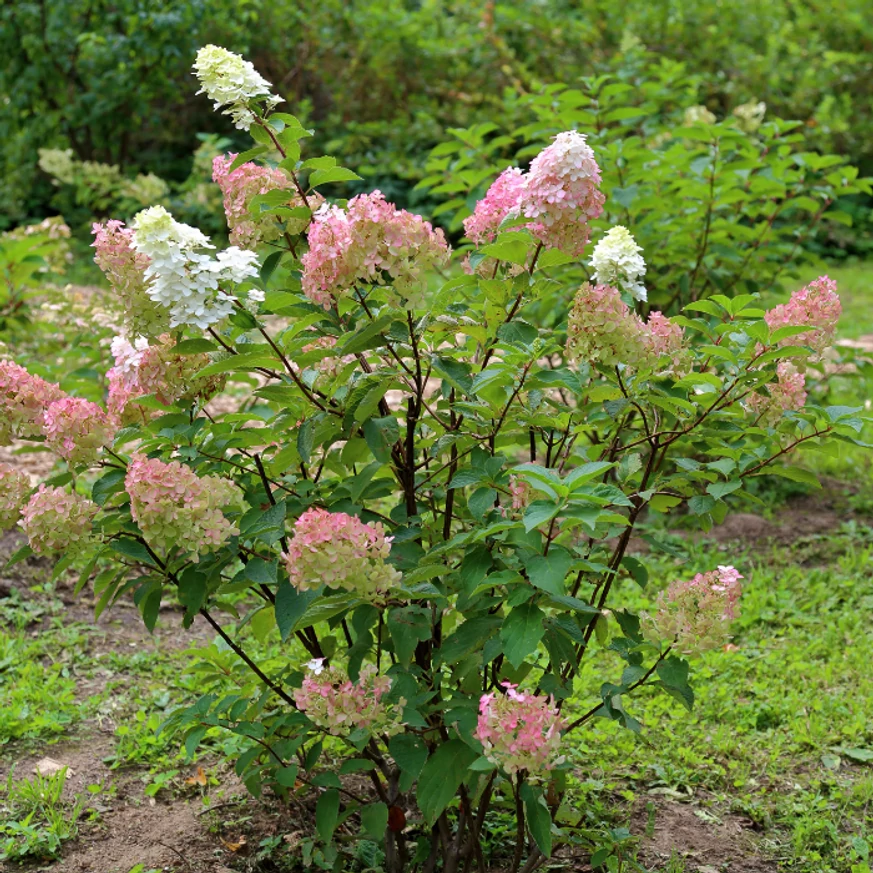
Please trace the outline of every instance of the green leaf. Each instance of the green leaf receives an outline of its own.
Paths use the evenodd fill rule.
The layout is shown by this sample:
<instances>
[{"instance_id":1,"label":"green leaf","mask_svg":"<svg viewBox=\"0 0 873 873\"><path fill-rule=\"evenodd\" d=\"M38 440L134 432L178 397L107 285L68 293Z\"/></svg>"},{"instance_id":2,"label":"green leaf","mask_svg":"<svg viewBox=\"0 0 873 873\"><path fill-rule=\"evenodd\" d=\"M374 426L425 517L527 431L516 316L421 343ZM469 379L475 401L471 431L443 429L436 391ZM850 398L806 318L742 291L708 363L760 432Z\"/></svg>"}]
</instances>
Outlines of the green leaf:
<instances>
[{"instance_id":1,"label":"green leaf","mask_svg":"<svg viewBox=\"0 0 873 873\"><path fill-rule=\"evenodd\" d=\"M518 233L508 233L502 235L495 243L481 247L479 250L481 254L514 264L522 266L526 265L532 242L530 235Z\"/></svg>"},{"instance_id":2,"label":"green leaf","mask_svg":"<svg viewBox=\"0 0 873 873\"><path fill-rule=\"evenodd\" d=\"M336 182L361 180L362 177L348 169L340 167L333 167L314 171L309 178L309 183L310 187L314 188L320 185Z\"/></svg>"},{"instance_id":3,"label":"green leaf","mask_svg":"<svg viewBox=\"0 0 873 873\"><path fill-rule=\"evenodd\" d=\"M104 506L107 500L112 494L120 492L124 490L124 482L126 474L126 470L120 470L112 469L94 482L92 489L91 500L99 506Z\"/></svg>"},{"instance_id":4,"label":"green leaf","mask_svg":"<svg viewBox=\"0 0 873 873\"><path fill-rule=\"evenodd\" d=\"M318 598L318 592L313 590L299 592L288 582L283 580L278 585L275 602L275 610L276 622L282 641L286 640L294 629L297 623L307 611L314 600Z\"/></svg>"},{"instance_id":5,"label":"green leaf","mask_svg":"<svg viewBox=\"0 0 873 873\"><path fill-rule=\"evenodd\" d=\"M738 480L734 480L727 482L720 482L712 483L707 486L706 490L711 496L717 500L721 499L733 492L742 488L742 481Z\"/></svg>"},{"instance_id":6,"label":"green leaf","mask_svg":"<svg viewBox=\"0 0 873 873\"><path fill-rule=\"evenodd\" d=\"M558 514L560 508L555 502L539 500L531 503L526 510L523 519L525 529L528 533L540 525L551 520Z\"/></svg>"},{"instance_id":7,"label":"green leaf","mask_svg":"<svg viewBox=\"0 0 873 873\"><path fill-rule=\"evenodd\" d=\"M360 809L360 814L362 829L365 834L378 841L384 837L387 826L389 810L386 804L378 802L365 806Z\"/></svg>"},{"instance_id":8,"label":"green leaf","mask_svg":"<svg viewBox=\"0 0 873 873\"><path fill-rule=\"evenodd\" d=\"M296 783L299 770L298 765L294 764L289 766L278 769L275 775L276 781L282 786L293 789Z\"/></svg>"},{"instance_id":9,"label":"green leaf","mask_svg":"<svg viewBox=\"0 0 873 873\"><path fill-rule=\"evenodd\" d=\"M249 560L243 569L243 577L256 584L263 585L272 586L276 584L278 568L278 560L268 562L260 558L254 558Z\"/></svg>"},{"instance_id":10,"label":"green leaf","mask_svg":"<svg viewBox=\"0 0 873 873\"><path fill-rule=\"evenodd\" d=\"M391 458L391 447L396 443L400 436L399 424L395 418L391 416L379 418L368 418L363 425L364 436L367 444L375 458L382 463L387 463Z\"/></svg>"},{"instance_id":11,"label":"green leaf","mask_svg":"<svg viewBox=\"0 0 873 873\"><path fill-rule=\"evenodd\" d=\"M478 519L483 519L486 513L495 506L495 501L497 497L497 492L493 489L485 487L475 489L469 497L467 502L468 508L473 516Z\"/></svg>"},{"instance_id":12,"label":"green leaf","mask_svg":"<svg viewBox=\"0 0 873 873\"><path fill-rule=\"evenodd\" d=\"M641 561L634 557L630 556L625 556L622 560L622 564L628 571L636 583L643 589L646 587L648 580L648 571L645 565Z\"/></svg>"},{"instance_id":13,"label":"green leaf","mask_svg":"<svg viewBox=\"0 0 873 873\"><path fill-rule=\"evenodd\" d=\"M428 747L421 738L412 734L398 734L389 740L388 748L392 758L403 773L409 775L413 780L417 779L428 758Z\"/></svg>"},{"instance_id":14,"label":"green leaf","mask_svg":"<svg viewBox=\"0 0 873 873\"><path fill-rule=\"evenodd\" d=\"M339 792L331 788L320 796L316 806L316 828L319 836L324 843L330 843L338 822L339 806Z\"/></svg>"},{"instance_id":15,"label":"green leaf","mask_svg":"<svg viewBox=\"0 0 873 873\"><path fill-rule=\"evenodd\" d=\"M155 562L144 545L138 541L126 538L122 538L111 541L110 548L118 554L131 558L138 562L152 566L156 566Z\"/></svg>"},{"instance_id":16,"label":"green leaf","mask_svg":"<svg viewBox=\"0 0 873 873\"><path fill-rule=\"evenodd\" d=\"M565 594L564 581L574 560L567 550L561 547L553 547L547 556L534 555L524 562L531 582L535 586L552 594L561 596Z\"/></svg>"},{"instance_id":17,"label":"green leaf","mask_svg":"<svg viewBox=\"0 0 873 873\"><path fill-rule=\"evenodd\" d=\"M816 475L812 472L799 467L775 466L762 468L760 475L771 475L806 484L816 488L821 488L821 484Z\"/></svg>"},{"instance_id":18,"label":"green leaf","mask_svg":"<svg viewBox=\"0 0 873 873\"><path fill-rule=\"evenodd\" d=\"M173 354L188 355L200 354L213 352L218 350L218 346L214 343L203 338L194 338L181 341L172 347Z\"/></svg>"},{"instance_id":19,"label":"green leaf","mask_svg":"<svg viewBox=\"0 0 873 873\"><path fill-rule=\"evenodd\" d=\"M481 615L467 620L460 625L448 638L444 640L439 650L441 661L445 664L453 664L462 659L489 639L500 624L499 616Z\"/></svg>"},{"instance_id":20,"label":"green leaf","mask_svg":"<svg viewBox=\"0 0 873 873\"><path fill-rule=\"evenodd\" d=\"M500 632L500 636L503 643L504 653L510 664L517 669L529 655L535 651L545 632L543 624L544 614L540 608L530 601L514 608L506 618Z\"/></svg>"},{"instance_id":21,"label":"green leaf","mask_svg":"<svg viewBox=\"0 0 873 873\"><path fill-rule=\"evenodd\" d=\"M671 656L659 663L656 672L664 687L690 711L693 707L694 695L689 683L689 666L687 661L675 656Z\"/></svg>"},{"instance_id":22,"label":"green leaf","mask_svg":"<svg viewBox=\"0 0 873 873\"><path fill-rule=\"evenodd\" d=\"M429 638L431 634L431 622L429 610L423 607L411 605L406 607L393 609L389 612L387 625L393 642L396 655L401 664L406 665L410 663L418 643Z\"/></svg>"},{"instance_id":23,"label":"green leaf","mask_svg":"<svg viewBox=\"0 0 873 873\"><path fill-rule=\"evenodd\" d=\"M524 802L527 826L537 846L546 857L550 857L552 849L551 823L551 816L548 809L541 801L528 782L521 786L521 796Z\"/></svg>"},{"instance_id":24,"label":"green leaf","mask_svg":"<svg viewBox=\"0 0 873 873\"><path fill-rule=\"evenodd\" d=\"M480 756L461 740L452 739L437 748L425 764L418 782L416 794L420 810L428 824L432 825L452 800L461 784L468 775L468 767Z\"/></svg>"}]
</instances>

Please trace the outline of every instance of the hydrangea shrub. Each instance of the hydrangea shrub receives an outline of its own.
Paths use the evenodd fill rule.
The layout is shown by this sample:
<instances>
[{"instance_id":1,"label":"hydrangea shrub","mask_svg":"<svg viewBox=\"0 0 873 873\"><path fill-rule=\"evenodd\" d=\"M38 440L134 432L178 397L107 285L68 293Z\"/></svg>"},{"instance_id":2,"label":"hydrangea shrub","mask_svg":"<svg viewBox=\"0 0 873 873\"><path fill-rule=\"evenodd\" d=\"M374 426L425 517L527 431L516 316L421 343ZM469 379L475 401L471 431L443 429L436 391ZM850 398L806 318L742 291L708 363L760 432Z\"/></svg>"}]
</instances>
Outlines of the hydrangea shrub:
<instances>
[{"instance_id":1,"label":"hydrangea shrub","mask_svg":"<svg viewBox=\"0 0 873 873\"><path fill-rule=\"evenodd\" d=\"M620 607L626 585L647 583L646 565L627 548L648 511L685 513L705 528L722 519L753 478L773 474L809 481L811 475L787 462L795 445L858 440L860 410L817 406L807 395L805 378L832 340L841 305L834 284L825 276L767 312L753 295L700 298L674 317L642 306L646 259L630 228L616 226L589 252L590 222L610 206L599 186L598 156L581 130L562 131L523 168L504 168L471 213L457 252L431 223L388 202L378 191L329 203L330 185L356 177L329 158L300 158L306 131L292 115L275 111L268 84L242 57L208 46L195 66L204 92L255 139L251 150L215 163L237 245L217 252L207 237L158 206L140 212L128 228L113 220L95 227L95 258L121 301L125 329L112 344L103 406L73 396L11 362L0 363L1 438L41 441L58 456L59 473L35 491L13 469L0 468L0 518L7 527L19 522L34 552L84 561L83 585L92 575L101 610L129 591L152 629L163 597L177 597L187 627L199 614L222 640L202 668L204 698L171 719L191 753L209 731L234 731L246 746L235 767L251 792L316 792L316 828L305 840L308 857L324 869L353 869L356 837L377 843L386 871L485 869L489 811L497 801L514 809L516 832L509 870L531 873L573 836L565 806L574 730L595 717L640 730L629 697L644 684L692 706L688 659L727 642L740 604L741 574L730 565L679 574L640 616ZM618 668L595 689L578 680L580 664L607 641ZM542 325L540 301L558 287L571 303ZM565 266L590 259L597 275L567 288Z\"/></svg>"}]
</instances>

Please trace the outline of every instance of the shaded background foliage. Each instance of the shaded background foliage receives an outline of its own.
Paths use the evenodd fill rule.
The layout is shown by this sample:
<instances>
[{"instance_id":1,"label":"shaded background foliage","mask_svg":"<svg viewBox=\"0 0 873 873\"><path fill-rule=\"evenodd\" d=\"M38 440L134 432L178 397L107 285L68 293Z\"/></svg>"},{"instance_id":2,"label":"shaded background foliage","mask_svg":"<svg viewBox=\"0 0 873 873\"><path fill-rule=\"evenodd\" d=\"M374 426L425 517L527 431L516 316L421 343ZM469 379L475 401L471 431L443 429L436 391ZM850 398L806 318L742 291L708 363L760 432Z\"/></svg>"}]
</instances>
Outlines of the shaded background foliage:
<instances>
[{"instance_id":1,"label":"shaded background foliage","mask_svg":"<svg viewBox=\"0 0 873 873\"><path fill-rule=\"evenodd\" d=\"M772 115L803 121L808 148L844 154L868 173L873 157L873 18L866 0L850 0L834 5L808 0L734 0L716 5L702 0L634 0L620 5L600 0L471 3L454 0L328 0L314 5L287 0L110 0L42 0L6 3L0 12L0 136L3 140L0 227L51 214L56 187L37 166L37 148L71 148L78 159L117 165L126 176L146 171L179 183L189 175L199 133L235 133L190 86L190 59L199 46L212 41L249 56L296 113L316 127L314 150L323 149L362 169L369 187L375 184L404 205L417 202L410 189L423 174L422 155L444 137L447 128L490 119L521 124L530 119L526 99L553 82L577 83L580 77L610 71L631 82L656 60L675 59L689 70L688 90L720 118L749 99L765 100ZM857 220L867 218L864 202L850 206Z\"/></svg>"}]
</instances>

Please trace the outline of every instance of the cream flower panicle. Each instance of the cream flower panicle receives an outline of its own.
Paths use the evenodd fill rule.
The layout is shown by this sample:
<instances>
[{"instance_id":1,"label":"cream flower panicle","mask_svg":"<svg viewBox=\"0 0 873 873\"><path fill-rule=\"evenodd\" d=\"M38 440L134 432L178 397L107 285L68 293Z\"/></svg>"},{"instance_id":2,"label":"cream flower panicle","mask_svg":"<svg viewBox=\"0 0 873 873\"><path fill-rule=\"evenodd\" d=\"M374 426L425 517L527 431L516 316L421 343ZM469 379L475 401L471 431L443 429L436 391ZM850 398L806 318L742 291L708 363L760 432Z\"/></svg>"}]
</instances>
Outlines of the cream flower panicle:
<instances>
[{"instance_id":1,"label":"cream flower panicle","mask_svg":"<svg viewBox=\"0 0 873 873\"><path fill-rule=\"evenodd\" d=\"M250 107L251 101L263 97L270 109L282 100L271 93L272 85L259 74L251 63L239 55L221 47L210 44L199 49L193 67L201 86L197 94L204 93L214 102L216 111L223 108L223 113L230 116L238 130L248 130L254 122L255 117Z\"/></svg>"},{"instance_id":2,"label":"cream flower panicle","mask_svg":"<svg viewBox=\"0 0 873 873\"><path fill-rule=\"evenodd\" d=\"M630 294L636 301L647 301L647 291L641 280L646 272L646 264L641 254L642 250L626 227L618 225L611 228L597 244L593 250L590 264L594 271L594 279L597 284L611 285Z\"/></svg>"},{"instance_id":3,"label":"cream flower panicle","mask_svg":"<svg viewBox=\"0 0 873 873\"><path fill-rule=\"evenodd\" d=\"M224 286L237 284L257 276L257 254L233 246L211 257L196 250L214 248L207 237L199 230L177 221L160 205L141 211L134 219L133 248L150 260L144 274L149 281L146 291L151 300L168 309L170 313L170 327L188 325L206 329L233 313L235 297L226 291Z\"/></svg>"}]
</instances>

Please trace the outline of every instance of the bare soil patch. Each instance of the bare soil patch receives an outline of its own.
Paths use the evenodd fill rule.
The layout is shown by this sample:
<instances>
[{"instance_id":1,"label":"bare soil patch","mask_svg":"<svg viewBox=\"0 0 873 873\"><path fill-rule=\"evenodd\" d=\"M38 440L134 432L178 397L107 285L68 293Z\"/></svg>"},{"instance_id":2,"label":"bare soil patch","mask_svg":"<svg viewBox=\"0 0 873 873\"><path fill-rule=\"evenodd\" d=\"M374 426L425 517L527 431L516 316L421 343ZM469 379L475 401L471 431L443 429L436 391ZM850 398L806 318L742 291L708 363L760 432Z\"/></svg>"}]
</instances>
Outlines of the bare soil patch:
<instances>
[{"instance_id":1,"label":"bare soil patch","mask_svg":"<svg viewBox=\"0 0 873 873\"><path fill-rule=\"evenodd\" d=\"M662 866L677 855L684 860L688 873L777 873L777 864L760 857L756 850L755 838L750 831L752 822L748 819L732 815L723 815L697 805L664 800L656 803L653 830L642 839L640 857L644 864ZM630 827L634 834L646 834L649 818L645 802L640 801L634 808Z\"/></svg>"}]
</instances>

